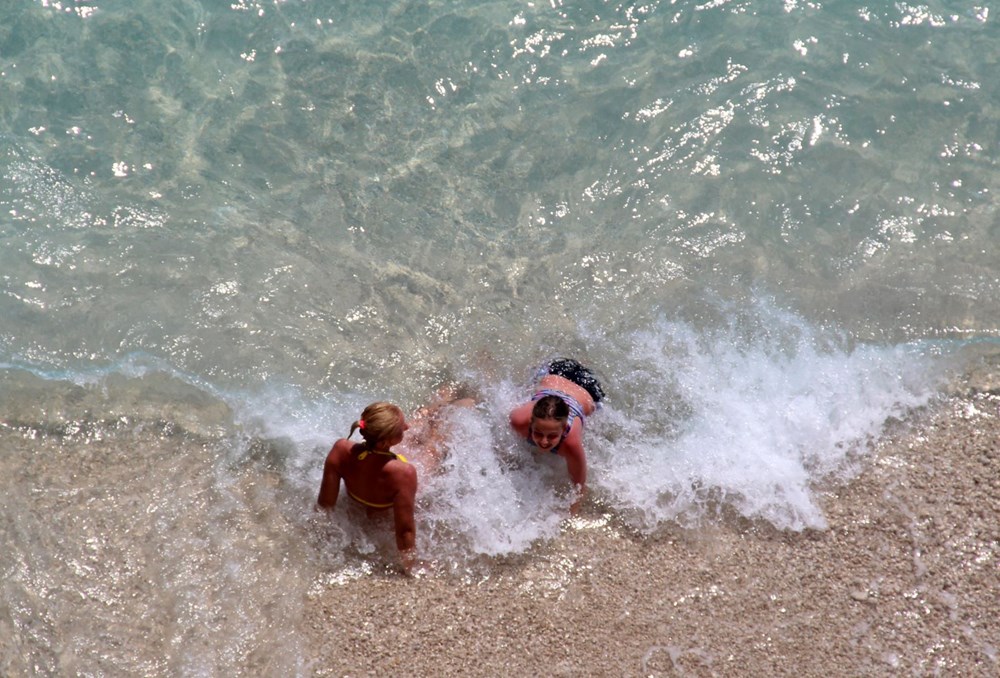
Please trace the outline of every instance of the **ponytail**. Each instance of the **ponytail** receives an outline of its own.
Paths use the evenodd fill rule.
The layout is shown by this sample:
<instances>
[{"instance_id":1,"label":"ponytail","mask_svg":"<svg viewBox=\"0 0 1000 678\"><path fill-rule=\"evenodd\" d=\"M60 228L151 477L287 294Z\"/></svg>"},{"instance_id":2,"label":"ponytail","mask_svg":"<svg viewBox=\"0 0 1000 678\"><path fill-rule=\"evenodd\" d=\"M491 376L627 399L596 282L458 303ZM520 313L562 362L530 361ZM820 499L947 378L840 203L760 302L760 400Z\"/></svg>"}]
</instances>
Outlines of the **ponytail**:
<instances>
[{"instance_id":1,"label":"ponytail","mask_svg":"<svg viewBox=\"0 0 1000 678\"><path fill-rule=\"evenodd\" d=\"M352 437L356 430L360 431L368 447L372 447L380 441L386 439L391 438L401 433L404 422L404 416L399 407L390 403L379 401L367 406L358 420L352 423L348 437Z\"/></svg>"}]
</instances>

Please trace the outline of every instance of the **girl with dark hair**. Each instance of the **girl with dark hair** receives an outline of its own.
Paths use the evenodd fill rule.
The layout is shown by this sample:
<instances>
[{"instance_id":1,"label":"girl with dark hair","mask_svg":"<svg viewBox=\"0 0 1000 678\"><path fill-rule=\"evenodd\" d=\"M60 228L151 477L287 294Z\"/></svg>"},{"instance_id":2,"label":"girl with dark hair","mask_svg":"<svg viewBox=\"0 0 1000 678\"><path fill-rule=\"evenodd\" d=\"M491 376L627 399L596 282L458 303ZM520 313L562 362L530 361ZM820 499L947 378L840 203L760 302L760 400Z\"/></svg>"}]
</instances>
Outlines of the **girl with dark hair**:
<instances>
[{"instance_id":1,"label":"girl with dark hair","mask_svg":"<svg viewBox=\"0 0 1000 678\"><path fill-rule=\"evenodd\" d=\"M579 493L570 510L575 513L586 491L587 467L582 440L585 419L593 413L604 396L603 389L593 372L575 360L561 358L551 362L543 369L535 392L530 401L519 406L510 413L510 424L519 435L526 438L541 451L556 454L565 459L568 473Z\"/></svg>"}]
</instances>

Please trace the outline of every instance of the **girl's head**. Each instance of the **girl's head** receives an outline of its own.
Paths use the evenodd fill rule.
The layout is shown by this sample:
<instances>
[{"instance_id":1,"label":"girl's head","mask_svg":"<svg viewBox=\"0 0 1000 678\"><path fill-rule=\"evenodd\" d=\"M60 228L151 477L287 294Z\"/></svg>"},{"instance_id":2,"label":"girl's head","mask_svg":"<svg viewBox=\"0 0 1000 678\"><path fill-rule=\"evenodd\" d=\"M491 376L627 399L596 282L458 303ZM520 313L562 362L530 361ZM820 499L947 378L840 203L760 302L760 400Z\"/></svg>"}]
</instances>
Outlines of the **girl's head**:
<instances>
[{"instance_id":1,"label":"girl's head","mask_svg":"<svg viewBox=\"0 0 1000 678\"><path fill-rule=\"evenodd\" d=\"M355 430L359 430L369 448L388 448L402 441L403 434L408 428L402 410L397 406L387 402L380 402L369 404L363 412L360 419L352 424L349 437L354 434Z\"/></svg>"},{"instance_id":2,"label":"girl's head","mask_svg":"<svg viewBox=\"0 0 1000 678\"><path fill-rule=\"evenodd\" d=\"M549 395L541 398L536 402L532 410L530 429L531 440L539 448L546 451L555 448L561 442L569 414L569 407L561 397Z\"/></svg>"}]
</instances>

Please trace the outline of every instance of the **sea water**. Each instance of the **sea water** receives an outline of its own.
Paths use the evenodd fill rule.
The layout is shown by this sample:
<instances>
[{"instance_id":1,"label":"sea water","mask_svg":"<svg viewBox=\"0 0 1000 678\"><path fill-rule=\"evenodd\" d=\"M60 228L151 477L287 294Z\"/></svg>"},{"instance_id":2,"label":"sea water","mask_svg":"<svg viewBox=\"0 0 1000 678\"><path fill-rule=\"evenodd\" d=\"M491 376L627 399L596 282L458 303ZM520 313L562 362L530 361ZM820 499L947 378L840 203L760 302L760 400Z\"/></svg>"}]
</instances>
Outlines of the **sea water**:
<instances>
[{"instance_id":1,"label":"sea water","mask_svg":"<svg viewBox=\"0 0 1000 678\"><path fill-rule=\"evenodd\" d=\"M858 3L750 0L614 2L420 2L11 0L0 6L0 553L0 672L6 674L308 673L293 627L306 592L382 571L394 560L390 527L369 528L345 504L329 520L312 513L324 454L371 400L391 400L412 412L445 383L473 391L477 406L447 412L447 455L438 472L421 474L417 546L439 576L487 570L498 558L523 557L564 529L571 494L560 459L536 456L508 430L506 414L527 396L537 365L560 354L577 358L600 374L608 399L586 427L591 497L583 512L647 534L737 517L790 530L825 527L818 488L852 478L886 429L930 402L969 368L962 356L1000 340L1000 278L997 274L1000 108L997 18L987 3Z\"/></svg>"}]
</instances>

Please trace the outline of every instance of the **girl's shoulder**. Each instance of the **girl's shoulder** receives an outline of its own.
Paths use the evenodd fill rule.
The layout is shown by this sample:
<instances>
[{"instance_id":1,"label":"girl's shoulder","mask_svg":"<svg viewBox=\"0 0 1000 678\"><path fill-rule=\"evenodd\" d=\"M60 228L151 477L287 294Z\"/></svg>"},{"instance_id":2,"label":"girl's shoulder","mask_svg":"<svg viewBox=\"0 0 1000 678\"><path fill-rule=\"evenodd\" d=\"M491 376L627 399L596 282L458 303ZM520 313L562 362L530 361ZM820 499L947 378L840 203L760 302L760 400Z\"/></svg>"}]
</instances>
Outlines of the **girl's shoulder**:
<instances>
[{"instance_id":1,"label":"girl's shoulder","mask_svg":"<svg viewBox=\"0 0 1000 678\"><path fill-rule=\"evenodd\" d=\"M335 441L335 442L331 449L330 456L338 458L340 460L347 460L352 454L352 453L360 444L345 438L342 438Z\"/></svg>"},{"instance_id":2,"label":"girl's shoulder","mask_svg":"<svg viewBox=\"0 0 1000 678\"><path fill-rule=\"evenodd\" d=\"M510 413L509 418L512 425L517 426L526 426L530 424L531 414L535 403L529 401L514 408Z\"/></svg>"}]
</instances>

